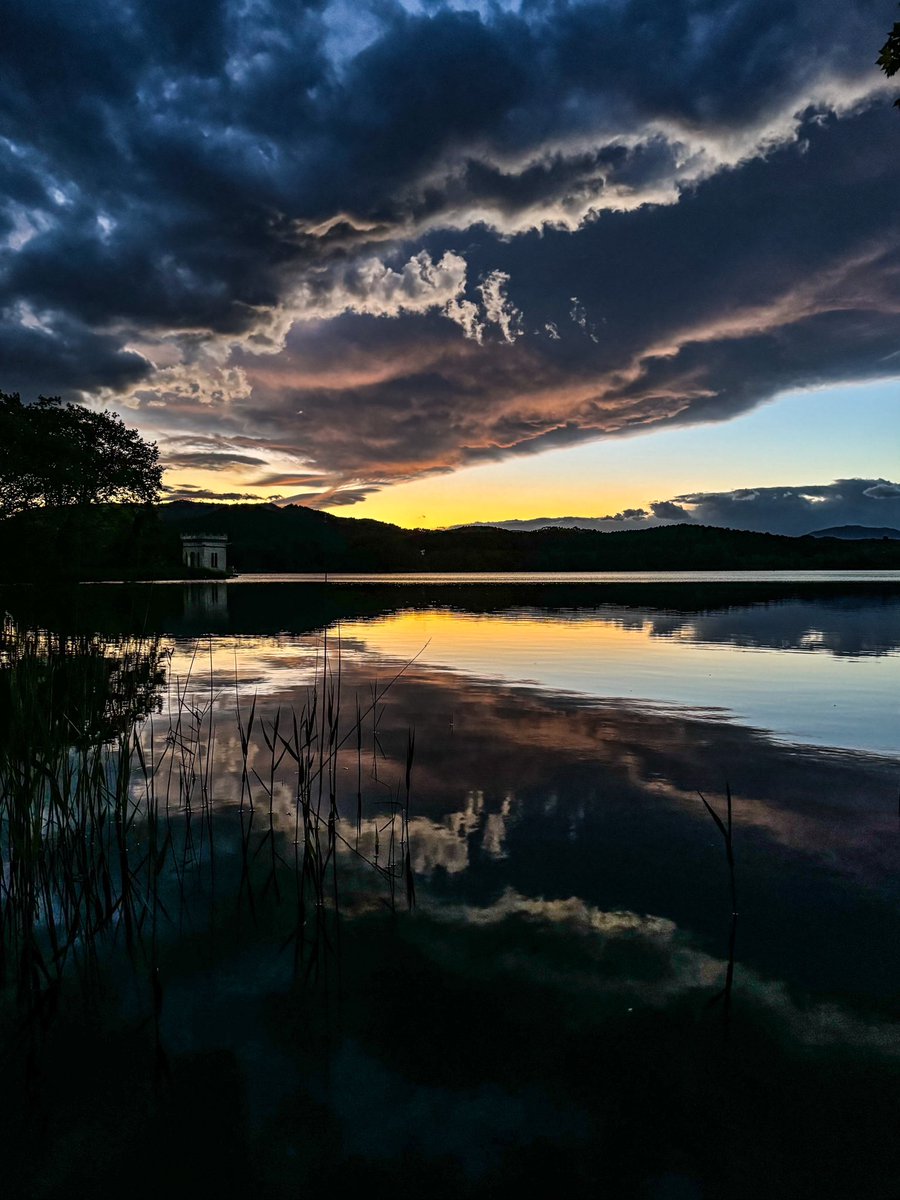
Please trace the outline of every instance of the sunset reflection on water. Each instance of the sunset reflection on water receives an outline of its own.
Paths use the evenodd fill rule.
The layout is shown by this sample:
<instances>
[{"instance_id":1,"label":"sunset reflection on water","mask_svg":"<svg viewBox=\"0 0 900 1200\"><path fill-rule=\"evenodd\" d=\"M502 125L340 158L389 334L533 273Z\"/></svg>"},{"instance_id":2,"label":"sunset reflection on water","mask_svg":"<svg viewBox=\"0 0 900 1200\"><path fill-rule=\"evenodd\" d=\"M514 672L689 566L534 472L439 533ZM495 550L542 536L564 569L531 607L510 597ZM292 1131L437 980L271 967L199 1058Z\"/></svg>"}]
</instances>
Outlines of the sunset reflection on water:
<instances>
[{"instance_id":1,"label":"sunset reflection on water","mask_svg":"<svg viewBox=\"0 0 900 1200\"><path fill-rule=\"evenodd\" d=\"M377 620L341 622L330 630L332 671L339 655L343 664L368 664L374 671L431 669L579 697L721 712L789 741L889 753L897 751L900 715L900 619L874 611L854 621L795 605L794 611L765 606L728 622L705 615L689 617L608 607L591 613L517 611L476 615L449 610L402 610ZM309 684L323 651L323 638L283 634L273 637L216 635L209 645L177 644L173 666L178 675L213 669L218 682L228 679L265 693Z\"/></svg>"},{"instance_id":2,"label":"sunset reflection on water","mask_svg":"<svg viewBox=\"0 0 900 1200\"><path fill-rule=\"evenodd\" d=\"M323 1149L297 1114L312 1111L340 1168L380 1179L399 1157L423 1189L438 1174L462 1194L509 1193L524 1153L538 1178L551 1180L563 1155L577 1180L606 1180L613 1194L638 1197L676 1170L697 1196L758 1195L790 1123L789 1168L812 1182L803 1195L836 1194L863 1171L889 1182L897 1156L885 1149L900 1052L893 1010L898 983L893 947L898 913L897 709L900 638L891 597L855 595L732 605L574 604L504 604L460 593L457 604L339 594L331 620L320 621L323 597L292 591L197 585L176 592L117 594L102 620L118 628L136 615L159 636L168 676L142 734L149 761L187 752L194 840L163 875L153 938L164 995L158 1036L186 1094L206 1087L209 1112L244 1114L231 1142L244 1162L262 1147L279 1195L321 1176ZM336 807L328 892L305 917L308 937L326 909L331 915L311 973L294 961L301 770L284 745L315 698L314 746L334 745L312 802ZM108 1015L87 1038L102 1058L111 1026L129 1030L132 1064L140 1064L147 1017L120 942L112 941L103 959ZM699 795L724 816L726 786L732 793L739 921L731 959L731 897L722 840ZM691 1130L722 1123L729 1152L712 1152ZM73 1120L88 1145L103 1135L86 1106ZM135 835L143 838L144 780L134 777ZM402 868L407 856L416 902L408 909ZM333 740L324 735L329 693L337 715ZM649 1160L642 1133L649 1119L655 1132ZM411 735L414 739L408 808L405 783Z\"/></svg>"}]
</instances>

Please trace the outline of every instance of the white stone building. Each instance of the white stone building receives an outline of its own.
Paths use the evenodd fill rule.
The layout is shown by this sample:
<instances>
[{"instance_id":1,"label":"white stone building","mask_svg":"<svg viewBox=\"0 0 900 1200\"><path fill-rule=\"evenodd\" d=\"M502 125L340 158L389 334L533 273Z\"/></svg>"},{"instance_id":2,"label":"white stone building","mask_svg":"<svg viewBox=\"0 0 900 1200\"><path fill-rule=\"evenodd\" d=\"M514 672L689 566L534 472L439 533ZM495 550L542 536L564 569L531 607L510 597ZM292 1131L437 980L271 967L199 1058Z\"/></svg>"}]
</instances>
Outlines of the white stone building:
<instances>
[{"instance_id":1,"label":"white stone building","mask_svg":"<svg viewBox=\"0 0 900 1200\"><path fill-rule=\"evenodd\" d=\"M226 557L227 535L223 534L200 533L198 534L182 534L183 562L185 566L222 572L226 573Z\"/></svg>"}]
</instances>

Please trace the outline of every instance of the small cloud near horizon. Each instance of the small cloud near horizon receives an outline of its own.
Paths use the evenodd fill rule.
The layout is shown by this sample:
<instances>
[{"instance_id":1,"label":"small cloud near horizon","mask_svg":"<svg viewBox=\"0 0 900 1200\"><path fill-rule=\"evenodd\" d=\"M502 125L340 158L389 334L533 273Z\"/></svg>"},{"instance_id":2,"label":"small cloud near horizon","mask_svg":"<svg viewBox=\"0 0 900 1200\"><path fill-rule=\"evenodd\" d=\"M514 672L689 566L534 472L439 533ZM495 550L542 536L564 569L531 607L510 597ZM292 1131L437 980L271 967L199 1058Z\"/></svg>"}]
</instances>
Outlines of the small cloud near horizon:
<instances>
[{"instance_id":1,"label":"small cloud near horizon","mask_svg":"<svg viewBox=\"0 0 900 1200\"><path fill-rule=\"evenodd\" d=\"M187 501L202 501L222 503L232 503L244 501L263 504L276 503L280 501L282 497L274 496L268 497L255 494L230 491L218 491L191 485L163 486L162 490L165 495L165 502Z\"/></svg>"},{"instance_id":2,"label":"small cloud near horizon","mask_svg":"<svg viewBox=\"0 0 900 1200\"><path fill-rule=\"evenodd\" d=\"M645 529L686 522L741 530L798 536L829 528L851 525L879 528L900 528L900 484L882 479L842 479L827 485L815 485L745 488L728 491L687 493L650 504L648 508L633 508L614 514L595 517L542 517L520 520L478 522L473 524L524 531L548 527L590 529L610 532L631 529Z\"/></svg>"}]
</instances>

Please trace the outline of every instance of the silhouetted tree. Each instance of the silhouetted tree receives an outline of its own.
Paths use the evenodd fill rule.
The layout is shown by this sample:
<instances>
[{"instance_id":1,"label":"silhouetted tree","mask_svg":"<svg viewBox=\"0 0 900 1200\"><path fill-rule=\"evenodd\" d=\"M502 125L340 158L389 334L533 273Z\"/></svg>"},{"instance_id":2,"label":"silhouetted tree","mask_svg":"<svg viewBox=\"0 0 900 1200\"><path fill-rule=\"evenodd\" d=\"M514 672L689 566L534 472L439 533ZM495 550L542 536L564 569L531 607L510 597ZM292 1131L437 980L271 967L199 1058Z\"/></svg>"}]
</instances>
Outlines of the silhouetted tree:
<instances>
[{"instance_id":1,"label":"silhouetted tree","mask_svg":"<svg viewBox=\"0 0 900 1200\"><path fill-rule=\"evenodd\" d=\"M136 431L128 428L115 413L93 411L78 404L63 404L59 397L41 397L33 404L24 404L18 393L0 393L0 516L5 517L38 506L86 505L113 501L154 502L162 484L157 445L144 441Z\"/></svg>"},{"instance_id":2,"label":"silhouetted tree","mask_svg":"<svg viewBox=\"0 0 900 1200\"><path fill-rule=\"evenodd\" d=\"M880 52L876 63L884 72L886 76L893 77L900 69L900 22L895 22ZM894 101L895 107L900 107L900 98Z\"/></svg>"}]
</instances>

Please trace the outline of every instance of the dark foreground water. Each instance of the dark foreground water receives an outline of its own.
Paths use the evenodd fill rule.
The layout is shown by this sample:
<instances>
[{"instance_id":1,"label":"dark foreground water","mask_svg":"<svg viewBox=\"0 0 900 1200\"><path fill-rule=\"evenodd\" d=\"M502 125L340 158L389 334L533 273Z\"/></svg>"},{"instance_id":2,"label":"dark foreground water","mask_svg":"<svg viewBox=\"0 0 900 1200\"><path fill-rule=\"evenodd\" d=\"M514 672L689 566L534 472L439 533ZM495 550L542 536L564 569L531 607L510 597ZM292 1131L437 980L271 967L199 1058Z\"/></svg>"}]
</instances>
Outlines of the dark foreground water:
<instances>
[{"instance_id":1,"label":"dark foreground water","mask_svg":"<svg viewBox=\"0 0 900 1200\"><path fill-rule=\"evenodd\" d=\"M6 592L0 749L3 788L1 1148L4 1196L299 1196L313 1189L376 1195L503 1196L540 1189L617 1198L900 1196L897 872L900 780L900 587L895 581L684 580L592 584L262 583L85 588L65 597ZM726 840L699 793L727 826L727 788L732 796L733 899Z\"/></svg>"}]
</instances>

